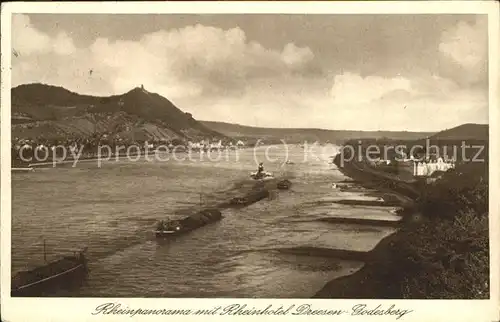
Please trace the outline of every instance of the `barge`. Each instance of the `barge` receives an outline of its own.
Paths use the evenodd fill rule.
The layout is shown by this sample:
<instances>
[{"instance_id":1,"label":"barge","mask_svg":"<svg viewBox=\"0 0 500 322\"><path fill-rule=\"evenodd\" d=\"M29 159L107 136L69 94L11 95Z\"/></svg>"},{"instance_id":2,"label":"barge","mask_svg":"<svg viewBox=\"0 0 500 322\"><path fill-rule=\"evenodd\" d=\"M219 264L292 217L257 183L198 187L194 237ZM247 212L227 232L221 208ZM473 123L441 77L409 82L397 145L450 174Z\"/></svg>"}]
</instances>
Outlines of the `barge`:
<instances>
[{"instance_id":1,"label":"barge","mask_svg":"<svg viewBox=\"0 0 500 322\"><path fill-rule=\"evenodd\" d=\"M259 190L251 192L250 193L243 197L238 197L231 199L230 204L230 206L235 207L244 207L252 204L257 202L270 196L269 190L265 189L261 189L263 190Z\"/></svg>"},{"instance_id":2,"label":"barge","mask_svg":"<svg viewBox=\"0 0 500 322\"><path fill-rule=\"evenodd\" d=\"M85 256L86 248L84 250L51 262L49 262L42 266L37 267L31 270L18 272L11 280L11 296L22 297L36 297L49 295L58 289L65 288L76 285L80 285L87 275L88 271L87 260Z\"/></svg>"},{"instance_id":3,"label":"barge","mask_svg":"<svg viewBox=\"0 0 500 322\"><path fill-rule=\"evenodd\" d=\"M156 237L160 238L164 238L176 236L184 234L201 227L220 220L222 219L222 215L220 210L216 209L205 209L201 211L180 220L163 220L158 222L156 229L154 232Z\"/></svg>"},{"instance_id":4,"label":"barge","mask_svg":"<svg viewBox=\"0 0 500 322\"><path fill-rule=\"evenodd\" d=\"M291 188L292 182L290 180L286 179L283 180L277 183L277 188L281 190L287 190Z\"/></svg>"}]
</instances>

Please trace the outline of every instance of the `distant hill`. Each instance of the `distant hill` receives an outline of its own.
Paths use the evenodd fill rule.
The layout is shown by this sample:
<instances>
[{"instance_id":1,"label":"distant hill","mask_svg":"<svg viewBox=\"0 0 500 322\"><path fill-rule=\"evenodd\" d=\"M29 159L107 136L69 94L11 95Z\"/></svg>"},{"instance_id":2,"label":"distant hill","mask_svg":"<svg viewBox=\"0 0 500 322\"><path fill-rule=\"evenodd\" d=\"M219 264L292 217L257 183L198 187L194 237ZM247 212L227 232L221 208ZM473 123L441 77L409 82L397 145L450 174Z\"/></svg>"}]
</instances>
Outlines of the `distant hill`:
<instances>
[{"instance_id":1,"label":"distant hill","mask_svg":"<svg viewBox=\"0 0 500 322\"><path fill-rule=\"evenodd\" d=\"M118 134L123 137L131 137L135 139L171 139L175 138L188 139L207 138L211 137L222 138L223 136L194 119L191 114L183 112L167 99L157 94L149 92L142 88L136 88L124 94L105 97L82 95L72 92L64 88L37 83L18 86L12 89L12 137L32 137L59 138L90 135L96 133Z\"/></svg>"},{"instance_id":2,"label":"distant hill","mask_svg":"<svg viewBox=\"0 0 500 322\"><path fill-rule=\"evenodd\" d=\"M297 143L305 141L312 142L316 141L325 142L340 143L350 139L375 138L386 138L398 140L416 140L435 134L432 132L418 132L396 131L362 131L340 130L311 129L307 128L267 128L246 126L235 124L221 122L205 121L200 121L206 126L218 132L230 137L236 137L248 139L255 139L259 138L272 141L283 139L288 142L293 143Z\"/></svg>"},{"instance_id":3,"label":"distant hill","mask_svg":"<svg viewBox=\"0 0 500 322\"><path fill-rule=\"evenodd\" d=\"M278 142L282 139L290 143L309 142L324 142L341 143L349 139L384 138L395 140L418 140L428 137L439 139L488 138L488 126L479 124L467 124L437 133L428 132L331 130L308 128L272 128L254 127L221 122L197 121L188 113L184 113L166 98L141 88L135 88L125 94L103 97L77 94L61 87L36 83L17 86L12 89L12 137L33 138L42 136L46 138L63 138L77 136L87 136L97 133L117 134L123 137L139 140L146 139L191 139L214 138L221 139L227 137L249 141L261 139L268 143Z\"/></svg>"},{"instance_id":4,"label":"distant hill","mask_svg":"<svg viewBox=\"0 0 500 322\"><path fill-rule=\"evenodd\" d=\"M487 141L489 137L489 126L486 124L481 124L467 123L450 129L444 130L433 135L428 138L434 140L447 140L451 141L462 140L470 140Z\"/></svg>"}]
</instances>

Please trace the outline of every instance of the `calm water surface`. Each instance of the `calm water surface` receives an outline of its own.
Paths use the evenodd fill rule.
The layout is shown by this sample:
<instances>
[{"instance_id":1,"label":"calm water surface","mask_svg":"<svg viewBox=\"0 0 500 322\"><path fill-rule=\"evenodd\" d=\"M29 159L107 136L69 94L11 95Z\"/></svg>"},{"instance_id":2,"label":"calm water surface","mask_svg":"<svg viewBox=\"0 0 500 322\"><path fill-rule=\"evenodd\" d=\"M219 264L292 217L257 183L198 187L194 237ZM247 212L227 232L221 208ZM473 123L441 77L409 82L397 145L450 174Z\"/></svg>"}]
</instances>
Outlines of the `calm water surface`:
<instances>
[{"instance_id":1,"label":"calm water surface","mask_svg":"<svg viewBox=\"0 0 500 322\"><path fill-rule=\"evenodd\" d=\"M363 197L360 193L340 192L331 188L331 183L347 179L328 160L326 155L304 161L304 150L291 146L287 153L296 164L281 166L286 152L284 148L274 148L268 151L270 157L280 159L274 163L265 161L266 170L278 175L293 176L292 190L276 192L275 197L238 210L224 210L222 220L168 242L158 242L151 233L157 220L179 217L204 205L214 204L245 193L256 183L249 179L249 172L256 170L255 159L264 160L265 147L256 153L251 150L233 151L220 162L202 161L132 161L104 162L99 168L96 162L81 162L76 167L66 166L38 169L33 173L12 174L13 199L12 226L12 273L39 265L43 260L43 240L46 240L48 259L55 258L87 245L91 272L83 288L58 296L135 297L310 297L331 279L356 272L364 263L339 260L335 258L293 254L286 250L304 247L366 251L371 249L384 237L392 233L393 228L326 223L317 220L321 218L345 216L376 218L390 216L390 209L346 206L330 203L337 199Z\"/></svg>"}]
</instances>

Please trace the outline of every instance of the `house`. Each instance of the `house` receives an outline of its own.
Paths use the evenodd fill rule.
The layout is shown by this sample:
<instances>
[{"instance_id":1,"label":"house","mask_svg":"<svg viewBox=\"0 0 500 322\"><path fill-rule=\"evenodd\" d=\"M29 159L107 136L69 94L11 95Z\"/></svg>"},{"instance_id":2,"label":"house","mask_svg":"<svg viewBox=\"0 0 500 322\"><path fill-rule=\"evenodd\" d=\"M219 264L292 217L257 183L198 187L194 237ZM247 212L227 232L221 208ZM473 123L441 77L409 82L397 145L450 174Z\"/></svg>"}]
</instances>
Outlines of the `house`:
<instances>
[{"instance_id":1,"label":"house","mask_svg":"<svg viewBox=\"0 0 500 322\"><path fill-rule=\"evenodd\" d=\"M455 167L454 161L446 162L441 158L436 159L438 160L433 160L428 162L426 161L413 161L413 176L422 176L429 177L433 175L436 171L437 173L446 172L447 170Z\"/></svg>"}]
</instances>

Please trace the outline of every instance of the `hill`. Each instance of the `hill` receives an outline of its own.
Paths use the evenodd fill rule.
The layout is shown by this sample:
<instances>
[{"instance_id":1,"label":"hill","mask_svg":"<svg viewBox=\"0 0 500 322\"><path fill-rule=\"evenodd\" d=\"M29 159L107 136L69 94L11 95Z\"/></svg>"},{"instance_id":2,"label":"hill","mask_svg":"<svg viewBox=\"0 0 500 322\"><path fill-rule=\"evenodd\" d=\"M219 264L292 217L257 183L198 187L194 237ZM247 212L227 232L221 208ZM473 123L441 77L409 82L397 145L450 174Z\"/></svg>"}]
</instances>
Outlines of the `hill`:
<instances>
[{"instance_id":1,"label":"hill","mask_svg":"<svg viewBox=\"0 0 500 322\"><path fill-rule=\"evenodd\" d=\"M340 130L331 130L308 128L267 128L246 126L235 124L221 122L205 121L200 121L205 125L213 130L228 136L249 139L255 139L259 138L272 141L282 139L291 143L297 143L305 141L312 142L318 141L325 142L340 143L350 139L377 138L388 138L398 140L414 140L424 138L435 133L423 132L391 131L362 131Z\"/></svg>"},{"instance_id":2,"label":"hill","mask_svg":"<svg viewBox=\"0 0 500 322\"><path fill-rule=\"evenodd\" d=\"M468 140L487 141L489 137L489 126L486 124L481 124L467 123L450 129L444 130L433 135L428 139L434 140L445 141Z\"/></svg>"},{"instance_id":3,"label":"hill","mask_svg":"<svg viewBox=\"0 0 500 322\"><path fill-rule=\"evenodd\" d=\"M223 138L221 134L207 127L193 118L191 114L183 112L167 99L157 94L149 92L142 88L136 88L124 94L105 97L101 97L77 94L61 87L36 83L17 86L11 90L12 98L12 137L33 138L42 136L46 138L65 138L75 136L89 136L96 133L118 134L124 137L130 137L136 139L193 139L214 137Z\"/></svg>"}]
</instances>

